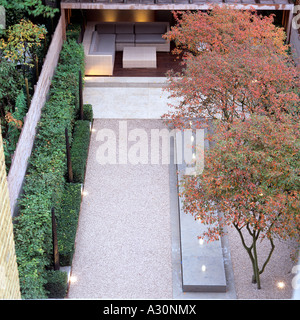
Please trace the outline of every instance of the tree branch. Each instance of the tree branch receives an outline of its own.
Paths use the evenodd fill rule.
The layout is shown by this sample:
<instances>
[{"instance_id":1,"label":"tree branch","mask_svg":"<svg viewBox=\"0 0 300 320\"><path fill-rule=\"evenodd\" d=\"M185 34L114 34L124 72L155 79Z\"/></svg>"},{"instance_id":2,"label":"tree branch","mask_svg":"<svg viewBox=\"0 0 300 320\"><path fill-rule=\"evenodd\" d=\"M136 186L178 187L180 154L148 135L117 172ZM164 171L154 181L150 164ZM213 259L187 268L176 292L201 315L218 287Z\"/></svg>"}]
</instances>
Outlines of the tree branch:
<instances>
[{"instance_id":1,"label":"tree branch","mask_svg":"<svg viewBox=\"0 0 300 320\"><path fill-rule=\"evenodd\" d=\"M260 272L259 270L259 274L262 274L271 257L272 254L275 248L275 246L272 238L269 239L271 244L271 249L267 258L261 270Z\"/></svg>"}]
</instances>

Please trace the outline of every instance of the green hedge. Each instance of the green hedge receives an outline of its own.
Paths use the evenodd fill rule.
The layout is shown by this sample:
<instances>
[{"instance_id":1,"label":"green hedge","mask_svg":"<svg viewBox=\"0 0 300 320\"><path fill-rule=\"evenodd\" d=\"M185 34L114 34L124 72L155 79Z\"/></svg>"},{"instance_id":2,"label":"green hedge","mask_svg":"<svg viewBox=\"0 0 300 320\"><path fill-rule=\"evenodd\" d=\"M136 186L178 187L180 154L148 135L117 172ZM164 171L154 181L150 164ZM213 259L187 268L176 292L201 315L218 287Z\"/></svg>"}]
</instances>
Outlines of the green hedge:
<instances>
[{"instance_id":1,"label":"green hedge","mask_svg":"<svg viewBox=\"0 0 300 320\"><path fill-rule=\"evenodd\" d=\"M67 27L67 29L66 34L68 39L73 39L77 41L79 37L81 32L81 28L80 24L76 23L70 23Z\"/></svg>"},{"instance_id":2,"label":"green hedge","mask_svg":"<svg viewBox=\"0 0 300 320\"><path fill-rule=\"evenodd\" d=\"M47 283L47 274L46 270L52 263L52 237L51 208L54 207L59 210L65 186L66 162L65 139L64 132L67 127L71 133L78 111L78 70L81 69L84 76L84 53L82 45L77 44L75 40L68 40L64 44L60 55L60 59L53 78L49 98L43 109L40 121L38 125L34 148L29 161L29 165L24 182L23 194L19 200L19 214L15 221L14 227L16 252L22 297L26 299L36 299L47 298L47 291L45 287Z\"/></svg>"},{"instance_id":3,"label":"green hedge","mask_svg":"<svg viewBox=\"0 0 300 320\"><path fill-rule=\"evenodd\" d=\"M84 181L85 171L88 152L90 137L90 122L86 120L80 120L76 122L73 136L73 140L71 150L71 159L73 171L73 178L75 182L83 183Z\"/></svg>"},{"instance_id":4,"label":"green hedge","mask_svg":"<svg viewBox=\"0 0 300 320\"><path fill-rule=\"evenodd\" d=\"M88 120L90 122L94 121L93 120L93 112L92 105L90 104L84 104L83 109L84 116L83 114L83 120Z\"/></svg>"},{"instance_id":5,"label":"green hedge","mask_svg":"<svg viewBox=\"0 0 300 320\"><path fill-rule=\"evenodd\" d=\"M72 264L72 259L74 251L74 246L79 214L80 210L81 200L81 184L71 183L70 184L66 184L66 186L62 200L61 207L57 216L57 229L58 243L60 263L61 266L67 266Z\"/></svg>"},{"instance_id":6,"label":"green hedge","mask_svg":"<svg viewBox=\"0 0 300 320\"><path fill-rule=\"evenodd\" d=\"M46 274L46 278L47 282L45 285L45 289L47 292L48 298L52 298L61 299L65 297L67 292L68 286L68 276L67 272L62 271L58 270L47 270Z\"/></svg>"}]
</instances>

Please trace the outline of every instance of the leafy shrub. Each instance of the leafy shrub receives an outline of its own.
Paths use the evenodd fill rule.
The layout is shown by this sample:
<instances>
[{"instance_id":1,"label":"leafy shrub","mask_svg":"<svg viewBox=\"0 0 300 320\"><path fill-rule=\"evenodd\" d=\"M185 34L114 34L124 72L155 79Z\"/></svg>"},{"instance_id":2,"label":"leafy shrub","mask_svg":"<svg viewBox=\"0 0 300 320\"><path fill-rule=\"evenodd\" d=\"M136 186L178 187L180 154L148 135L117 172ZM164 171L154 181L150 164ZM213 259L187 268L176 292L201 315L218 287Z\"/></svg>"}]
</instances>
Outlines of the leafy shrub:
<instances>
[{"instance_id":1,"label":"leafy shrub","mask_svg":"<svg viewBox=\"0 0 300 320\"><path fill-rule=\"evenodd\" d=\"M67 28L67 33L66 31L67 37L67 38L76 40L76 42L79 38L81 32L81 28L80 24L76 23L70 23Z\"/></svg>"},{"instance_id":2,"label":"leafy shrub","mask_svg":"<svg viewBox=\"0 0 300 320\"><path fill-rule=\"evenodd\" d=\"M66 295L68 287L68 277L67 272L65 272L58 270L49 270L46 272L46 276L47 282L45 286L45 290L48 291L48 297L51 298L55 298L59 299L60 298L64 298Z\"/></svg>"},{"instance_id":3,"label":"leafy shrub","mask_svg":"<svg viewBox=\"0 0 300 320\"><path fill-rule=\"evenodd\" d=\"M77 114L75 105L76 99L75 91L78 90L78 79L77 70L84 68L83 47L71 40L65 42L62 49L59 63L52 81L52 86L49 99L42 110L41 118L38 125L34 148L29 161L29 165L24 183L23 194L19 200L19 214L15 221L14 227L15 237L15 243L22 297L26 299L46 298L47 293L45 287L47 282L45 269L50 265L52 258L52 235L51 208L54 207L59 210L65 184L66 163L65 138L64 133L66 127L72 132L73 125Z\"/></svg>"},{"instance_id":4,"label":"leafy shrub","mask_svg":"<svg viewBox=\"0 0 300 320\"><path fill-rule=\"evenodd\" d=\"M20 90L16 98L15 107L15 112L6 114L7 128L6 134L4 140L3 138L4 144L4 148L6 168L8 173L11 163L11 157L15 151L16 147L21 131L23 124L23 120L26 114L27 110L27 105L25 95L23 90Z\"/></svg>"},{"instance_id":5,"label":"leafy shrub","mask_svg":"<svg viewBox=\"0 0 300 320\"><path fill-rule=\"evenodd\" d=\"M63 266L71 265L74 251L74 246L79 214L80 210L81 200L81 184L69 183L71 184L66 184L66 186L62 200L61 207L57 216L57 226L58 244L60 259L60 264Z\"/></svg>"},{"instance_id":6,"label":"leafy shrub","mask_svg":"<svg viewBox=\"0 0 300 320\"><path fill-rule=\"evenodd\" d=\"M90 136L90 122L86 120L80 120L76 122L74 131L73 136L73 140L71 150L71 157L73 172L73 176L74 182L78 182L83 183L84 181L85 171L88 152Z\"/></svg>"}]
</instances>

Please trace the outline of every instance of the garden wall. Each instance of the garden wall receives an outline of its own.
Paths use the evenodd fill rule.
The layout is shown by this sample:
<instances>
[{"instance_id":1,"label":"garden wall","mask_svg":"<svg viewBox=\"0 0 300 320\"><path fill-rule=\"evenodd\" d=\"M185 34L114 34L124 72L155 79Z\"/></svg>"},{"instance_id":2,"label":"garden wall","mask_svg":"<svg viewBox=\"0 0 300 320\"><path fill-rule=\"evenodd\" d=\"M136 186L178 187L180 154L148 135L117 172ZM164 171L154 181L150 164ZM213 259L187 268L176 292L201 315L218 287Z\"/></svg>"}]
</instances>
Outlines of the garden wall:
<instances>
[{"instance_id":1,"label":"garden wall","mask_svg":"<svg viewBox=\"0 0 300 320\"><path fill-rule=\"evenodd\" d=\"M290 42L292 46L295 50L295 52L297 56L298 60L300 57L300 35L297 29L291 28L291 35Z\"/></svg>"},{"instance_id":2,"label":"garden wall","mask_svg":"<svg viewBox=\"0 0 300 320\"><path fill-rule=\"evenodd\" d=\"M11 214L13 215L16 209L17 200L20 193L27 168L28 160L31 153L35 138L37 124L40 118L41 111L46 101L51 82L59 57L65 35L65 21L64 16L61 16L52 39L51 44L48 50L37 85L31 103L29 110L24 120L23 128L14 154L12 159L12 163L7 177L11 207Z\"/></svg>"},{"instance_id":3,"label":"garden wall","mask_svg":"<svg viewBox=\"0 0 300 320\"><path fill-rule=\"evenodd\" d=\"M16 260L14 239L12 219L10 213L10 207L7 184L6 177L5 159L4 158L2 139L1 130L0 126L0 231L1 229L0 236L0 300L5 299L21 299L19 282L18 271Z\"/></svg>"}]
</instances>

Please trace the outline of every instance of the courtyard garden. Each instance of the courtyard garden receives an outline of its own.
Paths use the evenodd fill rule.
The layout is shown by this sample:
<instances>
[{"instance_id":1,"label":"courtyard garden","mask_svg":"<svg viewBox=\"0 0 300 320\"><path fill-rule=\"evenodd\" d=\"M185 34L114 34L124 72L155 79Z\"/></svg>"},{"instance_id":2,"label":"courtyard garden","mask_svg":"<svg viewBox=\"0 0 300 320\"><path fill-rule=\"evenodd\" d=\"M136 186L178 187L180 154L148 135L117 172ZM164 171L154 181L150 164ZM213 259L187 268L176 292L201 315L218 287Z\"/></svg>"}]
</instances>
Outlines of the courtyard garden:
<instances>
[{"instance_id":1,"label":"courtyard garden","mask_svg":"<svg viewBox=\"0 0 300 320\"><path fill-rule=\"evenodd\" d=\"M181 191L178 196L183 198L183 211L208 227L207 232L198 235L200 240L209 243L232 234L235 259L240 259L236 255L242 247L244 259L235 265L243 272L242 278L258 291L265 288L262 279L275 257L279 258L285 245L289 248L288 255L293 264L297 264L300 238L300 114L299 67L293 57L284 29L275 25L273 16L261 15L255 11L243 11L215 6L208 12L173 12L175 24L163 37L172 43L173 53L181 67L167 73L165 90L174 103L169 103L169 111L162 116L165 125L181 130L203 128L209 129L207 140L210 147L204 152L205 169L186 176L179 182ZM71 267L75 250L75 240L79 221L94 114L92 105L83 103L83 92L85 77L85 48L81 41L83 20L68 22L65 36L51 83L36 129L33 146L14 217L14 237L22 299L66 298L69 284L68 272L62 271L60 267ZM6 10L7 22L6 29L0 31L0 118L7 170L9 172L49 48L59 21L59 9L34 1L16 1L12 3L0 0ZM114 176L105 180L108 189L117 190L119 184L126 186L127 181ZM124 200L130 209L130 195L122 200L122 194L117 193L119 208ZM133 186L138 178L134 166L131 170ZM164 176L167 182L169 172L165 169ZM154 178L148 173L149 185ZM167 225L169 216L161 220ZM141 226L145 220L138 215ZM91 142L96 146L98 140L94 138ZM146 196L141 208L149 200ZM165 212L156 211L157 217ZM168 188L167 183L163 188L164 193ZM241 293L241 298L250 297ZM139 191L145 187L142 182ZM117 126L108 122L107 126Z\"/></svg>"}]
</instances>

